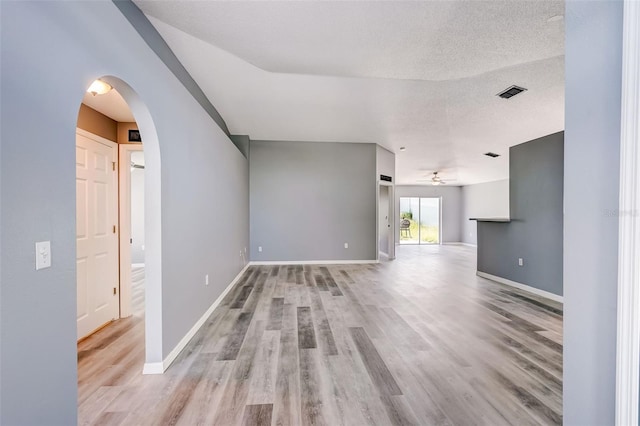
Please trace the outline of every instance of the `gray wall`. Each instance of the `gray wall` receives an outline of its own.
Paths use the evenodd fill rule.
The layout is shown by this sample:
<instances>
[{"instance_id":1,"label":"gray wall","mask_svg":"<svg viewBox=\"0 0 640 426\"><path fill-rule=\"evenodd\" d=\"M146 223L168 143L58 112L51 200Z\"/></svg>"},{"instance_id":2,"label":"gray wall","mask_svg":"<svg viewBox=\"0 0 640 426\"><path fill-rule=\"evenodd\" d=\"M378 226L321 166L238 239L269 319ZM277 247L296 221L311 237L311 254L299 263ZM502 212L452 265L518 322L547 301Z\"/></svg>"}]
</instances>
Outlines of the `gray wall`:
<instances>
[{"instance_id":1,"label":"gray wall","mask_svg":"<svg viewBox=\"0 0 640 426\"><path fill-rule=\"evenodd\" d=\"M251 260L258 261L347 260L375 260L377 255L376 230L377 193L376 166L376 144L287 142L283 141L252 141L250 147ZM344 248L345 241L349 244L349 249ZM258 246L262 246L263 252L258 252Z\"/></svg>"},{"instance_id":2,"label":"gray wall","mask_svg":"<svg viewBox=\"0 0 640 426\"><path fill-rule=\"evenodd\" d=\"M240 253L248 243L248 163L215 122L167 68L111 2L2 2L0 55L2 59L1 81L0 196L2 211L0 226L1 265L0 338L2 344L0 357L1 425L28 424L75 425L77 412L75 229L75 160L74 137L79 105L90 81L103 75L116 75L131 85L145 102L156 125L162 159L163 327L162 343L165 357L242 268ZM51 239L53 267L39 271L34 270L34 242ZM210 286L204 287L204 273L212 274Z\"/></svg>"},{"instance_id":3,"label":"gray wall","mask_svg":"<svg viewBox=\"0 0 640 426\"><path fill-rule=\"evenodd\" d=\"M399 241L399 224L400 220L399 203L400 197L441 197L442 222L442 243L461 242L461 216L462 206L461 187L453 186L439 186L426 185L422 186L395 186L395 229L396 241Z\"/></svg>"},{"instance_id":4,"label":"gray wall","mask_svg":"<svg viewBox=\"0 0 640 426\"><path fill-rule=\"evenodd\" d=\"M510 223L500 223L478 222L478 233L477 266L478 270L559 295L563 294L562 276L563 236L563 131L525 143L511 147L509 160L510 174ZM518 266L518 258L523 258L524 266Z\"/></svg>"},{"instance_id":5,"label":"gray wall","mask_svg":"<svg viewBox=\"0 0 640 426\"><path fill-rule=\"evenodd\" d=\"M461 187L462 195L462 203L461 226L462 242L475 245L477 244L477 225L476 221L470 221L469 218L488 218L509 217L509 179L466 186Z\"/></svg>"},{"instance_id":6,"label":"gray wall","mask_svg":"<svg viewBox=\"0 0 640 426\"><path fill-rule=\"evenodd\" d=\"M238 148L245 158L249 159L249 148L250 140L249 136L245 135L231 135L230 138L233 143Z\"/></svg>"},{"instance_id":7,"label":"gray wall","mask_svg":"<svg viewBox=\"0 0 640 426\"><path fill-rule=\"evenodd\" d=\"M596 425L615 424L615 397L618 217L612 213L618 209L619 183L619 158L623 1L567 1L566 6L566 70L565 111L566 133L565 139L564 258L565 313L564 320L564 423L568 425Z\"/></svg>"}]
</instances>

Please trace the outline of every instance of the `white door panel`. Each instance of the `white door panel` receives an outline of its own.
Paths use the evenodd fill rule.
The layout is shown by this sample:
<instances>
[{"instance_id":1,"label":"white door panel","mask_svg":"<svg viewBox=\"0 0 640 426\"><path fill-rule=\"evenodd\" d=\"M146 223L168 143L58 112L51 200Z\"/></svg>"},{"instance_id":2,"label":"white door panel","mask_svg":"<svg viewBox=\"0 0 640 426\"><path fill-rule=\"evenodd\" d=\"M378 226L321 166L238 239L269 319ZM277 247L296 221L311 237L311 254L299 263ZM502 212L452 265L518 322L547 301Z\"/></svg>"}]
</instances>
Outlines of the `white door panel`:
<instances>
[{"instance_id":1,"label":"white door panel","mask_svg":"<svg viewBox=\"0 0 640 426\"><path fill-rule=\"evenodd\" d=\"M76 136L76 186L77 208L76 226L77 238L77 307L78 339L83 338L110 321L117 318L119 314L119 299L117 293L118 285L118 240L115 232L118 212L117 199L117 175L113 165L117 156L117 145L97 137L94 139L79 133Z\"/></svg>"}]
</instances>

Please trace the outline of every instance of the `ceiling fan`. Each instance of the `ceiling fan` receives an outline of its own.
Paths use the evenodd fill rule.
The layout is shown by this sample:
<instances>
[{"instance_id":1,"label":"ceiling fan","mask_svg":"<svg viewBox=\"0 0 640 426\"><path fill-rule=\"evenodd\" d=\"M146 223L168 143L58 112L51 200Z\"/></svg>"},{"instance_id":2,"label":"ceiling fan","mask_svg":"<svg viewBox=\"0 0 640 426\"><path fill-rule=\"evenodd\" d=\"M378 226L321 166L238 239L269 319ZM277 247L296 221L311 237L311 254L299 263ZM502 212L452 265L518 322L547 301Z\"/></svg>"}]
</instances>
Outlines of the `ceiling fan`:
<instances>
[{"instance_id":1,"label":"ceiling fan","mask_svg":"<svg viewBox=\"0 0 640 426\"><path fill-rule=\"evenodd\" d=\"M418 182L429 182L433 185L436 186L440 185L444 185L448 182L452 182L453 181L449 180L445 182L439 175L439 171L434 171L432 176L428 179L419 179Z\"/></svg>"}]
</instances>

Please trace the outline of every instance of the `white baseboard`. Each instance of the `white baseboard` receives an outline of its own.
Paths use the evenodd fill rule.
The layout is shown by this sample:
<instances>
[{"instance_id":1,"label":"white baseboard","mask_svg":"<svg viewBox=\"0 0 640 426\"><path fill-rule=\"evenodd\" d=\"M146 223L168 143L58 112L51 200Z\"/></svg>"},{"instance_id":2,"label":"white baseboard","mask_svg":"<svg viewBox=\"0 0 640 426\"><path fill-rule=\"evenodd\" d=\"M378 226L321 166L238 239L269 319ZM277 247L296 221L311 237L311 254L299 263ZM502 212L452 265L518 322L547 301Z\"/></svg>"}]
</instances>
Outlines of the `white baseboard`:
<instances>
[{"instance_id":1,"label":"white baseboard","mask_svg":"<svg viewBox=\"0 0 640 426\"><path fill-rule=\"evenodd\" d=\"M497 276L483 272L477 271L477 276L484 278L503 284L517 288L558 302L563 303L563 296L561 296L542 290L520 283L513 281Z\"/></svg>"},{"instance_id":2,"label":"white baseboard","mask_svg":"<svg viewBox=\"0 0 640 426\"><path fill-rule=\"evenodd\" d=\"M238 281L250 265L248 262L242 270L241 270L227 287L200 318L180 341L162 362L146 363L143 368L143 374L163 374L198 331Z\"/></svg>"},{"instance_id":3,"label":"white baseboard","mask_svg":"<svg viewBox=\"0 0 640 426\"><path fill-rule=\"evenodd\" d=\"M443 245L462 245L472 247L478 247L476 246L478 245L469 243L461 242L444 242Z\"/></svg>"},{"instance_id":4,"label":"white baseboard","mask_svg":"<svg viewBox=\"0 0 640 426\"><path fill-rule=\"evenodd\" d=\"M252 261L248 264L257 266L278 265L325 265L348 264L374 264L380 262L377 260L307 260L303 261Z\"/></svg>"},{"instance_id":5,"label":"white baseboard","mask_svg":"<svg viewBox=\"0 0 640 426\"><path fill-rule=\"evenodd\" d=\"M143 373L141 373L145 375L158 374L163 374L164 372L163 362L157 362L153 363L145 363L143 367Z\"/></svg>"}]
</instances>

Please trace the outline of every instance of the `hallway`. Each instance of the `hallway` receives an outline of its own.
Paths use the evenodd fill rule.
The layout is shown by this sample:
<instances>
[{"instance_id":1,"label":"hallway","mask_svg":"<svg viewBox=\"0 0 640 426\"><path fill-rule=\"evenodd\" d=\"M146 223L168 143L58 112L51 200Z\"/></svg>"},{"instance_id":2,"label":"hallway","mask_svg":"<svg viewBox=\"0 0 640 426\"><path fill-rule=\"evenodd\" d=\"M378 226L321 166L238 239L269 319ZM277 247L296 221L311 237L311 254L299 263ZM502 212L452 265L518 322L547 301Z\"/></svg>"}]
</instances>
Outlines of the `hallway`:
<instances>
[{"instance_id":1,"label":"hallway","mask_svg":"<svg viewBox=\"0 0 640 426\"><path fill-rule=\"evenodd\" d=\"M124 425L209 424L227 425L286 424L364 425L369 424L494 424L562 424L562 305L475 276L475 249L467 246L398 246L396 261L368 265L252 266L164 375L142 377L144 320L137 315L113 324L79 345L79 423Z\"/></svg>"}]
</instances>

